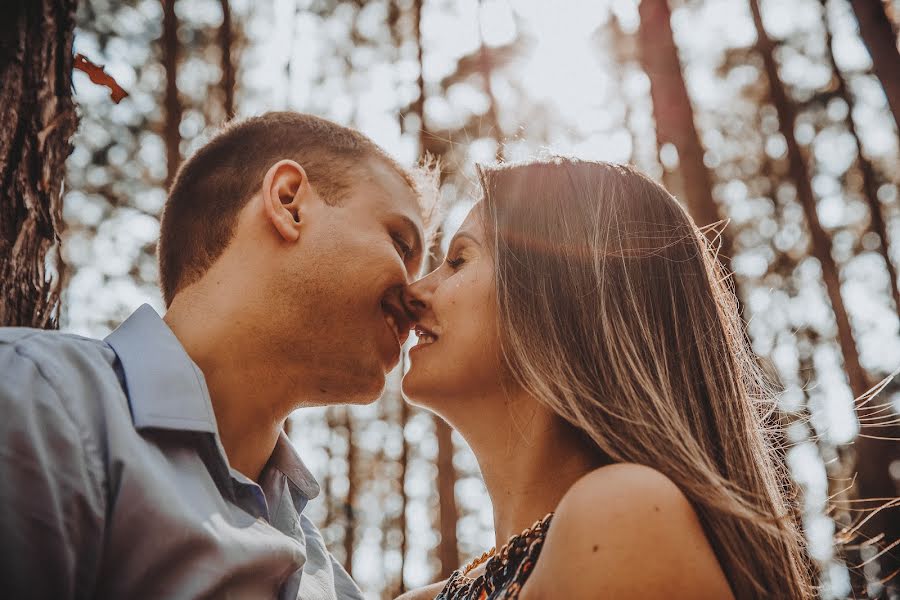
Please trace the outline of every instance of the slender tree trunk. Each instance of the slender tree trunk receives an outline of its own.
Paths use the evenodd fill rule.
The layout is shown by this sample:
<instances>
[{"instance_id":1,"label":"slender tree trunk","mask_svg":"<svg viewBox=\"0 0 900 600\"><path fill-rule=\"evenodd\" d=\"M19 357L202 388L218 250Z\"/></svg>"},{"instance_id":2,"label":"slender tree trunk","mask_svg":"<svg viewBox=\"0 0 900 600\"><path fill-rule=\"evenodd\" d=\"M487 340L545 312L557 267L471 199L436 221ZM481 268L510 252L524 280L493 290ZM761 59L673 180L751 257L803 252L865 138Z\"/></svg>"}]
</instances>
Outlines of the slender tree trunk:
<instances>
[{"instance_id":1,"label":"slender tree trunk","mask_svg":"<svg viewBox=\"0 0 900 600\"><path fill-rule=\"evenodd\" d=\"M324 499L326 512L322 526L322 530L326 528L334 522L335 518L334 501L332 488L333 474L333 466L334 455L332 450L334 443L335 430L337 426L337 422L335 416L336 407L330 406L325 409L325 415L326 425L328 429L328 442L324 448L326 455L325 465L326 465L324 476L322 495Z\"/></svg>"},{"instance_id":2,"label":"slender tree trunk","mask_svg":"<svg viewBox=\"0 0 900 600\"><path fill-rule=\"evenodd\" d=\"M498 163L504 161L503 134L499 120L496 97L493 92L492 81L492 70L488 51L484 43L480 28L481 26L480 11L479 13L479 38L480 42L479 53L479 69L482 80L483 90L488 99L488 107L486 115L491 132L497 144L495 158ZM479 12L484 1L483 0L479 4Z\"/></svg>"},{"instance_id":3,"label":"slender tree trunk","mask_svg":"<svg viewBox=\"0 0 900 600\"><path fill-rule=\"evenodd\" d=\"M872 59L874 73L880 81L886 95L896 126L900 132L900 54L897 47L897 35L886 13L882 0L850 0L859 25L860 36Z\"/></svg>"},{"instance_id":4,"label":"slender tree trunk","mask_svg":"<svg viewBox=\"0 0 900 600\"><path fill-rule=\"evenodd\" d=\"M425 116L424 107L426 94L424 80L423 44L421 36L421 30L422 10L423 0L414 0L412 7L413 13L412 17L414 30L413 35L416 46L417 63L419 68L417 78L418 96L411 106L412 112L416 114L420 122L419 131L419 159L424 158L424 154L428 135L425 120Z\"/></svg>"},{"instance_id":5,"label":"slender tree trunk","mask_svg":"<svg viewBox=\"0 0 900 600\"><path fill-rule=\"evenodd\" d=\"M177 78L179 44L177 35L178 21L175 12L175 0L161 0L164 14L162 45L163 64L166 74L166 85L164 101L165 119L163 129L163 134L166 151L167 168L166 187L170 186L176 174L181 161L180 148L181 139L179 129L182 116L182 106L178 91Z\"/></svg>"},{"instance_id":6,"label":"slender tree trunk","mask_svg":"<svg viewBox=\"0 0 900 600\"><path fill-rule=\"evenodd\" d=\"M405 580L404 576L406 559L408 548L408 528L406 512L407 512L406 480L409 458L409 446L406 436L406 424L408 423L410 410L405 400L398 394L400 409L400 421L399 425L402 438L402 447L399 462L399 475L400 511L398 528L400 533L400 553L401 559L398 586L395 596L399 595L406 591Z\"/></svg>"},{"instance_id":7,"label":"slender tree trunk","mask_svg":"<svg viewBox=\"0 0 900 600\"><path fill-rule=\"evenodd\" d=\"M442 420L436 417L435 424L438 447L438 491L440 499L440 530L441 538L438 552L441 568L441 572L438 579L448 578L459 565L458 543L456 528L458 520L458 510L455 498L456 471L453 462L454 451L450 427Z\"/></svg>"},{"instance_id":8,"label":"slender tree trunk","mask_svg":"<svg viewBox=\"0 0 900 600\"><path fill-rule=\"evenodd\" d=\"M220 0L223 19L219 31L219 40L221 51L221 62L222 74L221 85L224 97L224 108L226 120L229 121L235 117L235 70L232 59L233 34L230 5L229 0Z\"/></svg>"},{"instance_id":9,"label":"slender tree trunk","mask_svg":"<svg viewBox=\"0 0 900 600\"><path fill-rule=\"evenodd\" d=\"M839 270L831 252L832 246L830 237L820 224L809 172L803 155L794 135L796 109L789 98L779 75L773 52L774 45L764 29L758 0L749 0L758 39L758 48L764 62L772 101L778 113L780 131L786 142L788 151L789 171L797 189L797 196L803 210L812 241L812 253L820 263L827 292L837 324L838 338L851 390L856 398L862 397L869 388L869 380L861 365L849 318L841 295ZM872 505L878 505L878 499L894 497L897 491L888 470L894 451L890 443L861 436L854 443L857 475L855 483L858 495L863 499L873 499ZM870 539L882 533L886 536L882 547L896 541L900 522L890 511L883 511L872 518L860 532ZM880 561L883 577L896 568L896 548L893 554L889 552ZM859 411L860 422L865 423L865 414ZM863 426L862 433L867 434Z\"/></svg>"},{"instance_id":10,"label":"slender tree trunk","mask_svg":"<svg viewBox=\"0 0 900 600\"><path fill-rule=\"evenodd\" d=\"M438 556L441 564L439 579L447 578L458 565L458 542L456 534L458 515L454 490L457 477L453 463L453 450L450 429L443 420L435 416L434 422L438 445L437 468L438 473L439 527L441 534L438 550ZM414 0L413 7L414 38L416 43L419 68L417 83L419 94L412 106L412 111L417 114L420 122L419 139L419 152L424 154L427 138L427 132L424 109L426 96L424 81L423 45L421 37L421 25L423 0ZM435 262L440 248L439 242L436 241L429 258L428 271L432 270L439 262ZM404 435L404 456L406 452L406 443Z\"/></svg>"},{"instance_id":11,"label":"slender tree trunk","mask_svg":"<svg viewBox=\"0 0 900 600\"><path fill-rule=\"evenodd\" d=\"M858 165L862 176L864 196L870 212L871 230L879 239L879 252L884 260L889 276L889 287L898 316L900 318L900 288L898 288L898 273L890 257L888 232L881 204L877 197L878 183L873 165L864 154L855 123L853 119L855 100L842 73L837 65L834 57L832 36L827 14L827 0L820 0L823 8L823 26L826 38L826 56L835 78L837 86L836 92L846 103L848 107L847 127L855 142L858 159Z\"/></svg>"},{"instance_id":12,"label":"slender tree trunk","mask_svg":"<svg viewBox=\"0 0 900 600\"><path fill-rule=\"evenodd\" d=\"M786 142L788 150L789 171L797 190L797 195L804 212L812 241L811 248L813 254L820 263L827 292L837 324L839 341L850 386L855 396L861 396L869 387L868 379L859 361L859 355L848 316L840 291L840 278L837 265L831 254L832 245L830 237L818 220L816 201L812 188L810 174L800 147L794 135L794 128L796 120L796 110L787 93L778 73L778 68L773 55L774 45L764 30L758 0L749 0L758 37L758 47L763 59L768 80L771 99L779 118L779 129Z\"/></svg>"},{"instance_id":13,"label":"slender tree trunk","mask_svg":"<svg viewBox=\"0 0 900 600\"><path fill-rule=\"evenodd\" d=\"M77 117L71 93L73 62L72 48L76 0L13 0L4 8L0 26L0 325L54 329L58 327L59 302L64 265L59 254L63 184L66 158L71 152L70 139L77 127Z\"/></svg>"},{"instance_id":14,"label":"slender tree trunk","mask_svg":"<svg viewBox=\"0 0 900 600\"><path fill-rule=\"evenodd\" d=\"M626 80L630 70L637 61L636 45L636 36L632 33L625 32L618 17L613 16L607 26L611 41L609 48L612 54L611 58L618 67L614 69L615 77L616 92L623 104L624 111L622 123L629 136L631 147L629 156L623 161L630 164L634 162L637 154L638 143L636 134L631 125L633 111L632 102L627 91Z\"/></svg>"},{"instance_id":15,"label":"slender tree trunk","mask_svg":"<svg viewBox=\"0 0 900 600\"><path fill-rule=\"evenodd\" d=\"M353 438L354 429L352 416L349 409L344 407L344 420L347 437L347 470L348 486L346 499L344 507L345 524L344 537L344 566L348 574L352 575L356 522L355 508L356 496L356 450Z\"/></svg>"},{"instance_id":16,"label":"slender tree trunk","mask_svg":"<svg viewBox=\"0 0 900 600\"><path fill-rule=\"evenodd\" d=\"M853 447L859 495L863 498L888 498L900 495L900 488L892 476L891 465L900 461L900 426L886 427L882 424L887 413L896 416L886 395L882 394L859 411L861 437L856 440ZM836 63L833 52L833 43L827 16L827 0L821 0L826 38L826 54L836 79L838 93L848 106L847 125L856 145L859 169L862 175L864 195L870 211L871 229L879 238L879 252L884 260L889 279L889 287L897 313L900 318L900 293L897 270L890 256L890 244L882 206L877 195L878 183L874 167L864 153L853 117L855 102L844 77ZM873 523L862 532L869 538L884 533L883 548L900 540L900 520L892 509L887 515L878 515ZM894 573L893 579L885 584L888 589L900 593L900 548L895 547L879 558L882 579ZM868 503L870 508L878 507L885 500L876 500ZM900 81L900 73L893 72L893 82L896 87ZM896 117L897 102L891 105ZM893 56L897 58L896 43ZM875 439L866 436L891 439ZM900 91L898 86L894 93ZM900 68L900 60L896 66Z\"/></svg>"},{"instance_id":17,"label":"slender tree trunk","mask_svg":"<svg viewBox=\"0 0 900 600\"><path fill-rule=\"evenodd\" d=\"M679 154L679 167L688 211L698 226L702 227L719 221L723 218L712 194L711 176L703 161L704 151L695 124L692 106L682 74L680 62L671 27L671 15L667 0L642 0L639 5L640 21L639 31L640 57L641 63L651 82L651 97L659 147L671 142ZM730 273L730 261L733 251L730 233L722 231L721 238L720 258Z\"/></svg>"}]
</instances>

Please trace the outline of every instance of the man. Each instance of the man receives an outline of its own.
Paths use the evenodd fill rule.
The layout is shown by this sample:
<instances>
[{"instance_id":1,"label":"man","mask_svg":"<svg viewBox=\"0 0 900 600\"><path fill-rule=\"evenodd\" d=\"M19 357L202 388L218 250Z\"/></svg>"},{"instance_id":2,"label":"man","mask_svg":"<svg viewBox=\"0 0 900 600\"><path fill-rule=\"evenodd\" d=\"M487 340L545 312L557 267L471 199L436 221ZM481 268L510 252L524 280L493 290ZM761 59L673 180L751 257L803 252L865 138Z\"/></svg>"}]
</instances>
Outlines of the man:
<instances>
[{"instance_id":1,"label":"man","mask_svg":"<svg viewBox=\"0 0 900 600\"><path fill-rule=\"evenodd\" d=\"M0 551L0 575L4 598L33 598L362 598L359 589L323 545L322 537L302 511L320 489L282 432L288 413L301 406L372 402L380 395L386 375L396 364L410 325L399 294L421 266L424 222L414 180L364 135L319 118L291 113L271 113L229 126L183 165L171 188L162 220L159 250L161 286L167 309L164 319L143 305L104 341L20 328L0 329Z\"/></svg>"}]
</instances>

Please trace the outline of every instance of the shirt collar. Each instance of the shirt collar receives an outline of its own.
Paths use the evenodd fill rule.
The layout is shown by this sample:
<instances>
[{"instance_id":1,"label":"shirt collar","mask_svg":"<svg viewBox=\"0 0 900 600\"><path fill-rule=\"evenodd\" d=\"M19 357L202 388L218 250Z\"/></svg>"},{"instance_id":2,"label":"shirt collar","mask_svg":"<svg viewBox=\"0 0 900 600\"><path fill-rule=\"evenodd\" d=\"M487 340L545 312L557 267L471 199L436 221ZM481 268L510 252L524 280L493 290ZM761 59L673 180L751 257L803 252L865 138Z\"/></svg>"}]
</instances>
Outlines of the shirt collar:
<instances>
[{"instance_id":1,"label":"shirt collar","mask_svg":"<svg viewBox=\"0 0 900 600\"><path fill-rule=\"evenodd\" d=\"M308 501L320 495L320 486L298 455L292 443L284 432L281 432L268 463L265 469L275 469L284 475L292 486Z\"/></svg>"},{"instance_id":2,"label":"shirt collar","mask_svg":"<svg viewBox=\"0 0 900 600\"><path fill-rule=\"evenodd\" d=\"M216 433L217 427L207 387L202 372L190 358L177 338L152 307L145 303L104 340L115 352L121 364L133 420L137 429L149 428Z\"/></svg>"},{"instance_id":3,"label":"shirt collar","mask_svg":"<svg viewBox=\"0 0 900 600\"><path fill-rule=\"evenodd\" d=\"M202 371L191 359L175 335L151 306L144 304L105 339L115 352L121 364L134 425L137 429L150 428L212 433L219 447L217 426L209 394ZM287 481L301 494L299 512L307 500L315 498L320 492L320 486L300 458L286 434L281 432L265 470L274 469L284 475ZM219 448L220 453L224 458L224 452Z\"/></svg>"}]
</instances>

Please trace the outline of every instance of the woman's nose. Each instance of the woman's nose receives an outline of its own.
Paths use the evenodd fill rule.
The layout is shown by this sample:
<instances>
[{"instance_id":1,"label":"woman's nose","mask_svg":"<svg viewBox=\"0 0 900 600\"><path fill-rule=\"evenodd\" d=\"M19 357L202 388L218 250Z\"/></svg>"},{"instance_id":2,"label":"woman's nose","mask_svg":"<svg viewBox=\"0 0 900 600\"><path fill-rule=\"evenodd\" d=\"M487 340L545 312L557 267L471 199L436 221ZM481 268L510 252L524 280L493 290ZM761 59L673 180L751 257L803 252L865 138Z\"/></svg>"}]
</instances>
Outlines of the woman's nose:
<instances>
[{"instance_id":1,"label":"woman's nose","mask_svg":"<svg viewBox=\"0 0 900 600\"><path fill-rule=\"evenodd\" d=\"M404 290L401 297L404 305L409 313L418 319L429 307L430 287L431 273L407 286Z\"/></svg>"}]
</instances>

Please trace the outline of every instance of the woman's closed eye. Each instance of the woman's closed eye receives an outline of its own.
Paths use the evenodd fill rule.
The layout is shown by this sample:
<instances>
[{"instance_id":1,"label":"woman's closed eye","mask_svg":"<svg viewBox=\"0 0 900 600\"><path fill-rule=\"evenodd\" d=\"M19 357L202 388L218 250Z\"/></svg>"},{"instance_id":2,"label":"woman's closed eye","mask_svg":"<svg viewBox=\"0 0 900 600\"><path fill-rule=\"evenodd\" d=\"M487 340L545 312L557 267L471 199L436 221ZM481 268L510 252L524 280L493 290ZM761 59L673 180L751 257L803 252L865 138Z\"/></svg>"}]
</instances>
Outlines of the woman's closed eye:
<instances>
[{"instance_id":1,"label":"woman's closed eye","mask_svg":"<svg viewBox=\"0 0 900 600\"><path fill-rule=\"evenodd\" d=\"M452 259L448 257L446 260L447 264L453 269L455 270L461 267L465 263L465 259L461 255L457 255L457 257Z\"/></svg>"}]
</instances>

